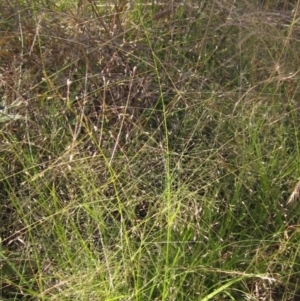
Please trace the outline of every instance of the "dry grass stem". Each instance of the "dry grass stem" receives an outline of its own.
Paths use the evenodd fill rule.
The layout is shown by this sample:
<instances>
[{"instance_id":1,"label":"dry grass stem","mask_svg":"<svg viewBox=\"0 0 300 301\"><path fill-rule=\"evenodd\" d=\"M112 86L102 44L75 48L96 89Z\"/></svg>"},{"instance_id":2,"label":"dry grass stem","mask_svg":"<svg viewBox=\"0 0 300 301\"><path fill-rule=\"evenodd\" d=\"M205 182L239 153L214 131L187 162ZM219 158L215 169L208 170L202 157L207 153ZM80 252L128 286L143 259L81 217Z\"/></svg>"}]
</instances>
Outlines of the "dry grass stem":
<instances>
[{"instance_id":1,"label":"dry grass stem","mask_svg":"<svg viewBox=\"0 0 300 301\"><path fill-rule=\"evenodd\" d=\"M293 191L288 200L287 205L292 205L299 199L300 187L300 180L299 180Z\"/></svg>"}]
</instances>

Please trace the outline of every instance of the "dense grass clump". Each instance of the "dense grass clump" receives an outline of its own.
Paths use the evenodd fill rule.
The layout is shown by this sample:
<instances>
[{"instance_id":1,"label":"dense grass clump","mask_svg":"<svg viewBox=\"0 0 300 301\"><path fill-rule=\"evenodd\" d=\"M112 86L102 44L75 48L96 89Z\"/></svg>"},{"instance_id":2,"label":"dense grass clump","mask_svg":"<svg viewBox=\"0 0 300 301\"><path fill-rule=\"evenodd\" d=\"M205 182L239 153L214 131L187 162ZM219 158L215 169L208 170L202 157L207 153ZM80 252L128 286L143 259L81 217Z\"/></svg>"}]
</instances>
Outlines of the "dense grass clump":
<instances>
[{"instance_id":1,"label":"dense grass clump","mask_svg":"<svg viewBox=\"0 0 300 301\"><path fill-rule=\"evenodd\" d=\"M300 154L299 15L299 1L212 1L168 2L122 1L27 1L0 2L0 127L0 198L0 278L1 300L275 300L300 300L299 268L300 258L299 232Z\"/></svg>"}]
</instances>

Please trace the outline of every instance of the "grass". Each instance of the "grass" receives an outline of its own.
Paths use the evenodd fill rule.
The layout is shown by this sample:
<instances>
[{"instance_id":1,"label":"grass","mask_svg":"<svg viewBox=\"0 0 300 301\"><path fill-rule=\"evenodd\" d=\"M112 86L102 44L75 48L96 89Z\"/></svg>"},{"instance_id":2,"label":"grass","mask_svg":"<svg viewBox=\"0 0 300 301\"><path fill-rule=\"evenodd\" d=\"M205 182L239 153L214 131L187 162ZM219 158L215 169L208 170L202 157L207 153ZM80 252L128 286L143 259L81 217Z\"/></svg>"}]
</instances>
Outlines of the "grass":
<instances>
[{"instance_id":1,"label":"grass","mask_svg":"<svg viewBox=\"0 0 300 301\"><path fill-rule=\"evenodd\" d=\"M67 1L47 2L13 0L13 4L0 3L1 116L0 178L1 300L228 300L298 300L300 295L299 272L299 129L299 1L293 5L269 0L260 5L253 1L222 4L217 1L192 2L185 4L170 3L170 8L155 2L149 5L140 0L131 4L121 1L107 4L93 1L73 3Z\"/></svg>"}]
</instances>

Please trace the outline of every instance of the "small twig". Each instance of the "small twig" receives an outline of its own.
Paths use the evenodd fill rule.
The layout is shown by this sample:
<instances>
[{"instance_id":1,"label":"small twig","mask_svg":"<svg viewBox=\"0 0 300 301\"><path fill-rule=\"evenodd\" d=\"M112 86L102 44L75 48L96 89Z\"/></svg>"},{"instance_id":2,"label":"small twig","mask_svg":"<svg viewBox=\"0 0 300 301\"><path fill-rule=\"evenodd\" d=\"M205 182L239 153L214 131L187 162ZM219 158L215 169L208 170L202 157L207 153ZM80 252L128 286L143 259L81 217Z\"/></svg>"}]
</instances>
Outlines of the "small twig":
<instances>
[{"instance_id":1,"label":"small twig","mask_svg":"<svg viewBox=\"0 0 300 301\"><path fill-rule=\"evenodd\" d=\"M151 18L154 20L158 20L168 16L172 13L172 8L170 7L157 13Z\"/></svg>"},{"instance_id":2,"label":"small twig","mask_svg":"<svg viewBox=\"0 0 300 301\"><path fill-rule=\"evenodd\" d=\"M154 20L158 20L163 18L168 17L173 15L175 11L174 9L174 5L173 0L170 0L168 4L167 4L165 9L161 11L160 11L153 16L152 19Z\"/></svg>"}]
</instances>

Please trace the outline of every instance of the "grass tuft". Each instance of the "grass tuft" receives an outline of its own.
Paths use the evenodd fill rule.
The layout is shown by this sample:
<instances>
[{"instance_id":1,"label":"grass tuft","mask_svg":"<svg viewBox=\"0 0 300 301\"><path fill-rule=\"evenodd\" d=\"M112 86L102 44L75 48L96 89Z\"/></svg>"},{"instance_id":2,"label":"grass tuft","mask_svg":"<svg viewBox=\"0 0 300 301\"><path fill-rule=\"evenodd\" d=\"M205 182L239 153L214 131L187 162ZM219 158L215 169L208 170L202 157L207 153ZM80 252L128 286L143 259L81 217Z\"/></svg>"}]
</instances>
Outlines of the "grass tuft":
<instances>
[{"instance_id":1,"label":"grass tuft","mask_svg":"<svg viewBox=\"0 0 300 301\"><path fill-rule=\"evenodd\" d=\"M48 2L15 0L0 4L0 161L0 292L0 300L203 300L298 300L300 295L299 276L299 183L295 186L294 179L300 175L299 118L299 2L273 1L203 1L156 3L117 1L56 1Z\"/></svg>"}]
</instances>

